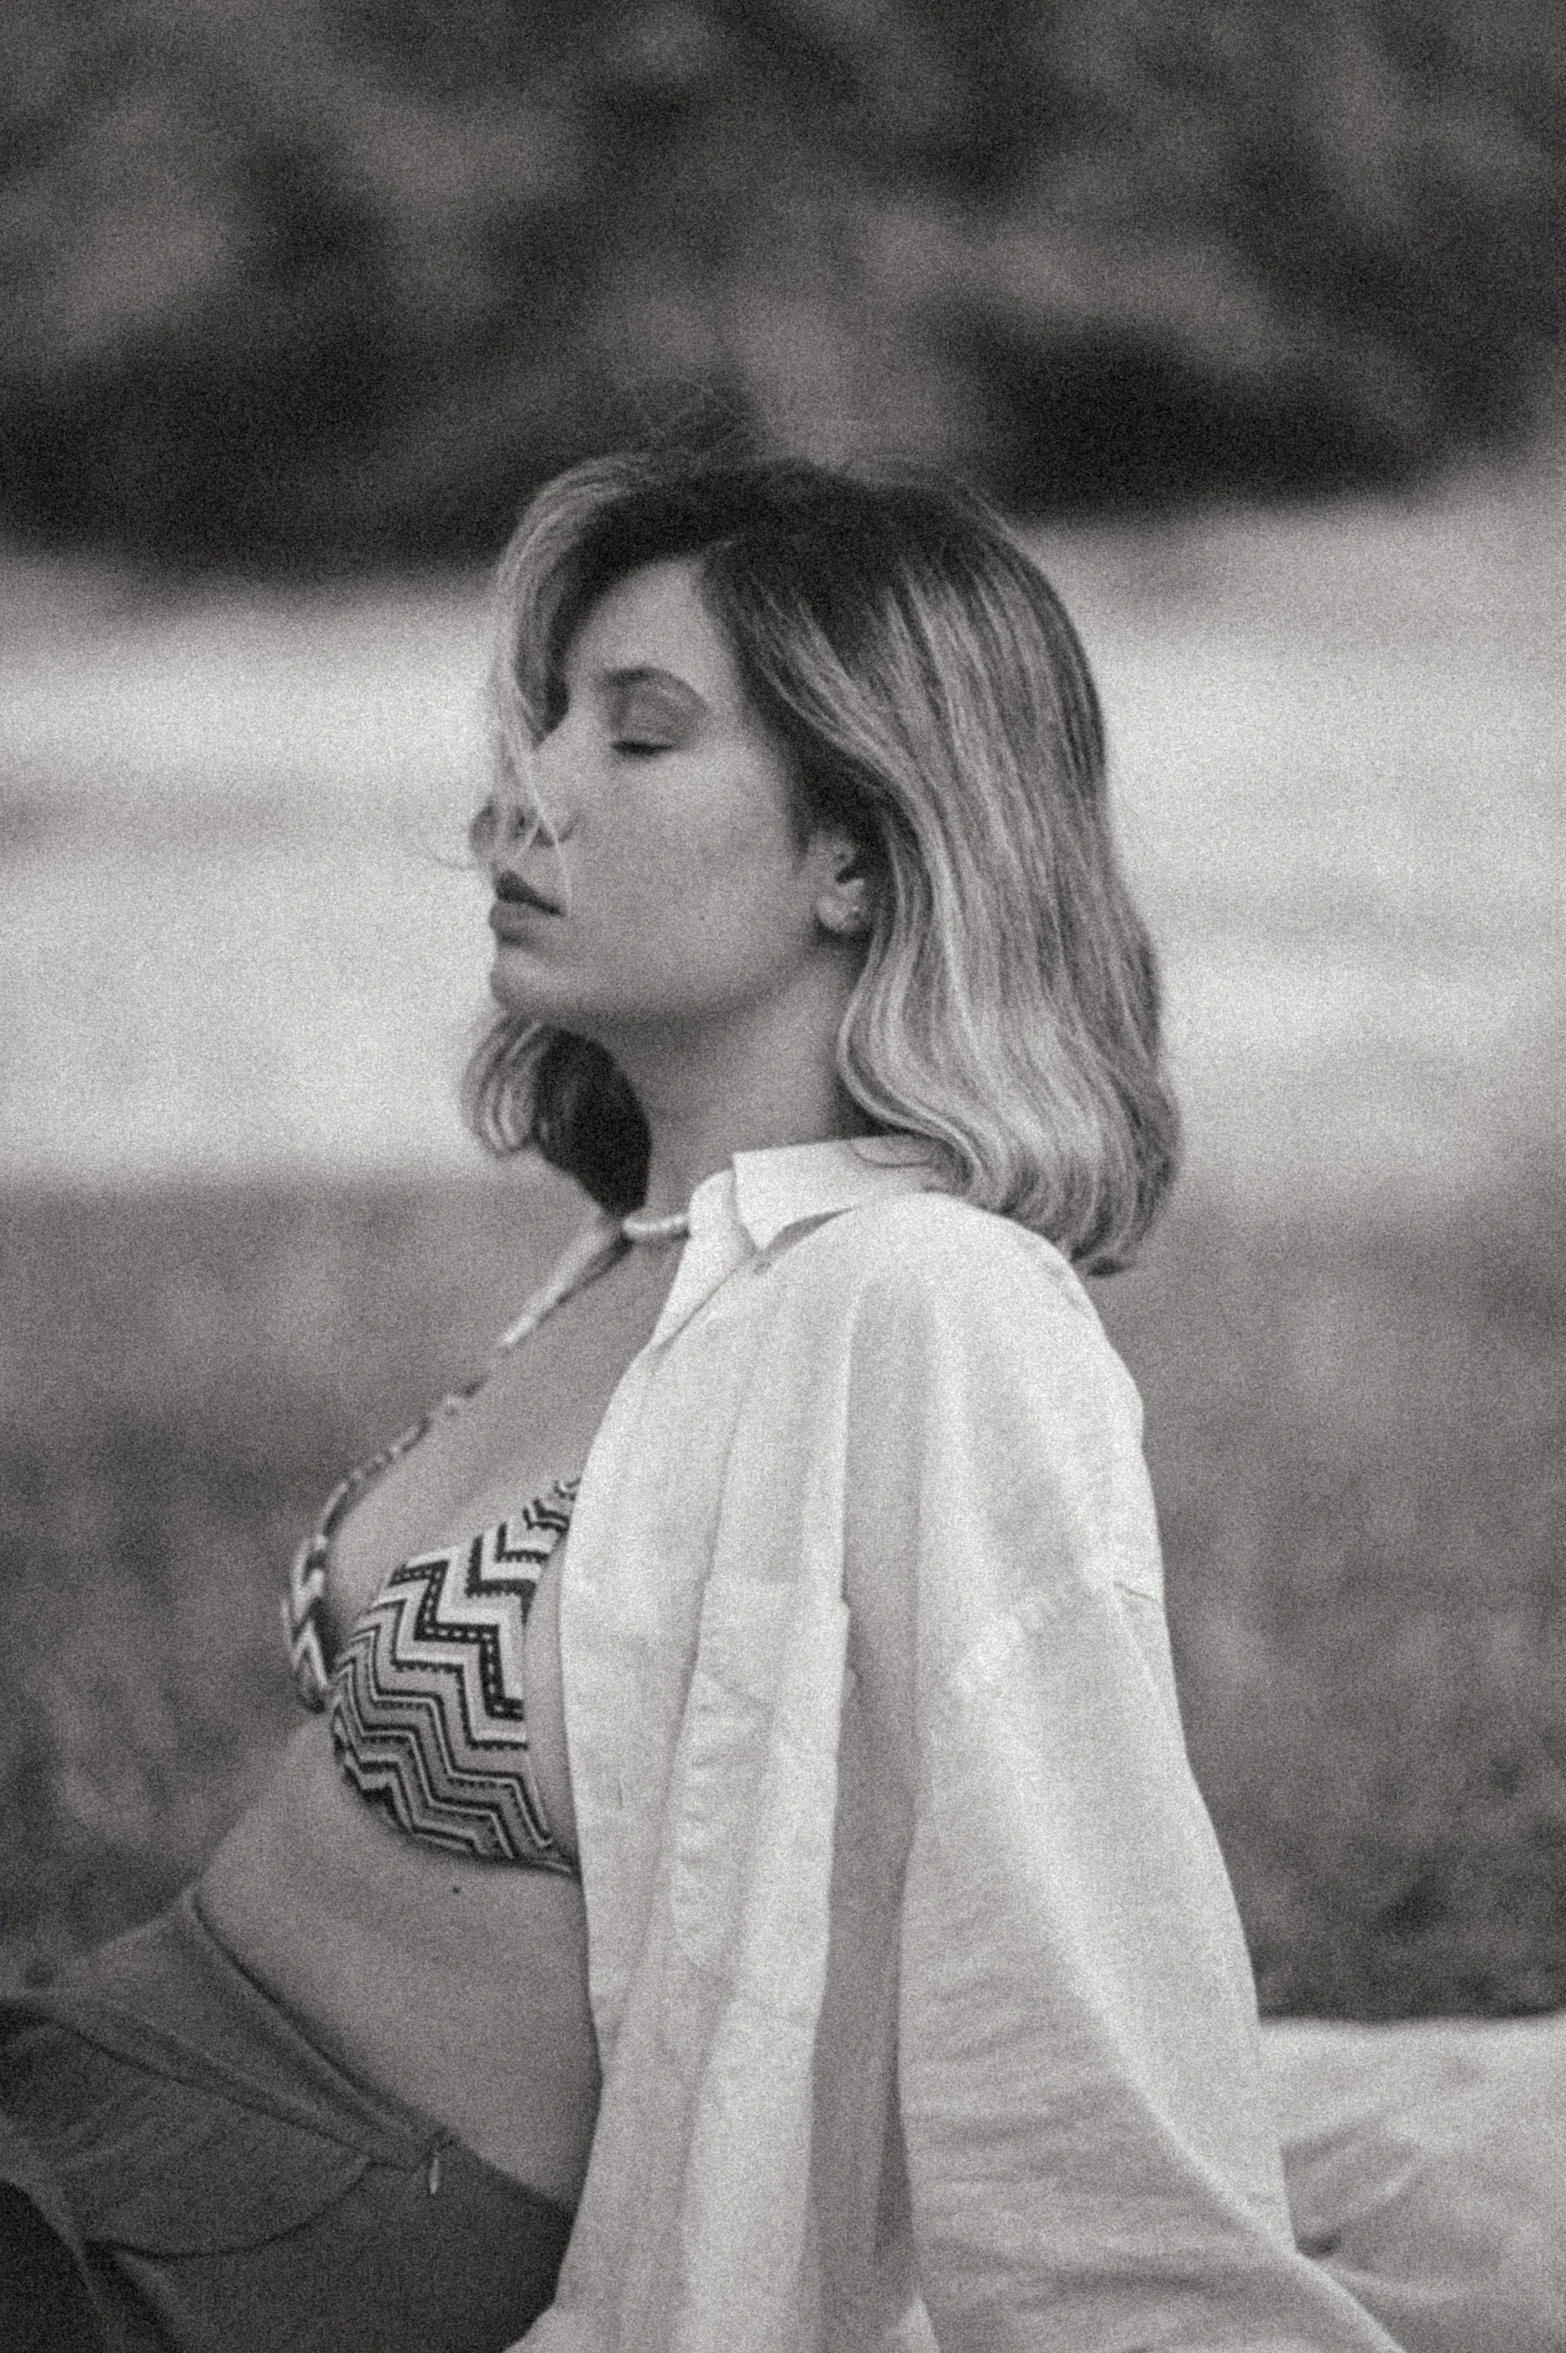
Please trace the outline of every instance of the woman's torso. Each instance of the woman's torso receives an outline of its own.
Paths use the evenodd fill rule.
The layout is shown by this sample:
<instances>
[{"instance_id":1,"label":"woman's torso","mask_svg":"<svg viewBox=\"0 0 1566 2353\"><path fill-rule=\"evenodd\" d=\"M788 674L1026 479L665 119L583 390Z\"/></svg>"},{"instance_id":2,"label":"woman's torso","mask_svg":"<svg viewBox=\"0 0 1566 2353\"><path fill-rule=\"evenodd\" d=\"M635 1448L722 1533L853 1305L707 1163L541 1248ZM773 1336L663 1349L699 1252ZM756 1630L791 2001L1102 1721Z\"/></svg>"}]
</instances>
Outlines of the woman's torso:
<instances>
[{"instance_id":1,"label":"woman's torso","mask_svg":"<svg viewBox=\"0 0 1566 2353\"><path fill-rule=\"evenodd\" d=\"M343 1777L325 1714L313 1716L293 1737L269 1789L220 1846L200 1884L205 1915L238 1959L352 2073L424 2109L498 2167L571 2206L580 2192L596 2111L599 2070L587 1992L585 1915L579 1878L560 1871L468 1859L399 1830ZM322 1611L328 1646L335 1650L404 1560L485 1530L558 1481L576 1479L619 1377L650 1335L674 1274L678 1251L637 1249L618 1259L496 1363L483 1387L365 1487L332 1538ZM523 1657L528 1753L547 1823L568 1857L576 1854L558 1644L560 1586L570 1533L546 1560L526 1623Z\"/></svg>"}]
</instances>

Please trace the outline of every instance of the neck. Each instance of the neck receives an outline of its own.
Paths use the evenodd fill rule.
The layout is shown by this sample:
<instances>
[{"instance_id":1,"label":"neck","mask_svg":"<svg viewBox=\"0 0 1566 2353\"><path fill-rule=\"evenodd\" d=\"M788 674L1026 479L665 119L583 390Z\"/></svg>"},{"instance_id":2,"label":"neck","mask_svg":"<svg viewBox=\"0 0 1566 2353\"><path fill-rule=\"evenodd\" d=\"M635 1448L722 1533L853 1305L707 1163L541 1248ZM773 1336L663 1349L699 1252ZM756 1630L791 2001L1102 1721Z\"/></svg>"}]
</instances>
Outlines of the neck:
<instances>
[{"instance_id":1,"label":"neck","mask_svg":"<svg viewBox=\"0 0 1566 2353\"><path fill-rule=\"evenodd\" d=\"M716 1035L708 1025L697 1036L659 1031L656 1038L632 1035L605 1041L638 1098L650 1132L651 1148L644 1208L649 1217L683 1210L702 1179L728 1166L735 1153L873 1132L873 1124L841 1087L834 1063L835 1020L826 1032L820 1052L801 1056L797 1034L771 1035L772 1024L752 1018L725 1025Z\"/></svg>"}]
</instances>

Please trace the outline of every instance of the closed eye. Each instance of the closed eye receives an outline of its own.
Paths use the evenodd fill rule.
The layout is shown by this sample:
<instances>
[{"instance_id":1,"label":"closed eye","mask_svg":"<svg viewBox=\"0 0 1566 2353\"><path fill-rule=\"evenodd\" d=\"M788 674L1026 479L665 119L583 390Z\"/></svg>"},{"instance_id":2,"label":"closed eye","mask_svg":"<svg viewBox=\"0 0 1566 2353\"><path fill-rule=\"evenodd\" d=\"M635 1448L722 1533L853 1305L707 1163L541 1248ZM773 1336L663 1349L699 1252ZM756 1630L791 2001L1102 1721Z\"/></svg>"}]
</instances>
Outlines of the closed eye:
<instances>
[{"instance_id":1,"label":"closed eye","mask_svg":"<svg viewBox=\"0 0 1566 2353\"><path fill-rule=\"evenodd\" d=\"M649 757L672 750L672 746L665 742L636 739L616 738L612 748L619 754L635 758Z\"/></svg>"}]
</instances>

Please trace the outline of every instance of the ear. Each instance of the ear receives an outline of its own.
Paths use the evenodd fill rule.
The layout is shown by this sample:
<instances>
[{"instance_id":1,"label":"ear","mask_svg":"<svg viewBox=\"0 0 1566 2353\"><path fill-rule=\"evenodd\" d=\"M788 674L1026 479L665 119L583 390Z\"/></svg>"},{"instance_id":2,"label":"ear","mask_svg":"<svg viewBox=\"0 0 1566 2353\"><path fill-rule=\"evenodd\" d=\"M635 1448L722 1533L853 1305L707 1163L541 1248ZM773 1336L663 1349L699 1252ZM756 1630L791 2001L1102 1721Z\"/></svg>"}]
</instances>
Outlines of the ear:
<instances>
[{"instance_id":1,"label":"ear","mask_svg":"<svg viewBox=\"0 0 1566 2353\"><path fill-rule=\"evenodd\" d=\"M816 917L826 931L843 938L859 937L870 930L874 904L874 891L865 849L850 836L835 829L823 829L815 844L821 875L814 903Z\"/></svg>"}]
</instances>

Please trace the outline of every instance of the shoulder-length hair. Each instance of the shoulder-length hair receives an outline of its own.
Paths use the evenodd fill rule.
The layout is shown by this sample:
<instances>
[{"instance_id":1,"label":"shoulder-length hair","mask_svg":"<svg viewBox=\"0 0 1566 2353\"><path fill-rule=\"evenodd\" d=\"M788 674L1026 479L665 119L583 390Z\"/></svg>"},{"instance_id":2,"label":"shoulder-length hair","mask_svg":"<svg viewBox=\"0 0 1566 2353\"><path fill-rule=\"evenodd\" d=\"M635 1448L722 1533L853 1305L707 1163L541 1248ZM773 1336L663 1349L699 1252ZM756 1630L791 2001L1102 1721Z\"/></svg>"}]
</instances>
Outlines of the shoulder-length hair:
<instances>
[{"instance_id":1,"label":"shoulder-length hair","mask_svg":"<svg viewBox=\"0 0 1566 2353\"><path fill-rule=\"evenodd\" d=\"M859 845L875 894L865 962L836 1038L841 1084L878 1130L926 1138L955 1193L1044 1235L1087 1273L1124 1267L1155 1216L1175 1170L1179 1118L1161 1066L1156 958L1121 875L1108 814L1101 710L1082 646L1053 588L1001 517L965 489L912 472L845 473L786 458L714 463L630 454L578 464L547 485L527 508L501 564L492 699L496 759L516 769L563 711L562 667L571 636L595 598L639 565L692 557L707 605L729 641L754 709L792 756L799 842L820 822L842 826ZM613 1211L643 1199L650 1140L632 1089L601 1045L519 1016L501 1016L469 1063L466 1096L471 1124L495 1152L535 1149Z\"/></svg>"}]
</instances>

